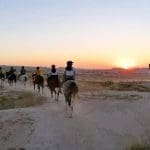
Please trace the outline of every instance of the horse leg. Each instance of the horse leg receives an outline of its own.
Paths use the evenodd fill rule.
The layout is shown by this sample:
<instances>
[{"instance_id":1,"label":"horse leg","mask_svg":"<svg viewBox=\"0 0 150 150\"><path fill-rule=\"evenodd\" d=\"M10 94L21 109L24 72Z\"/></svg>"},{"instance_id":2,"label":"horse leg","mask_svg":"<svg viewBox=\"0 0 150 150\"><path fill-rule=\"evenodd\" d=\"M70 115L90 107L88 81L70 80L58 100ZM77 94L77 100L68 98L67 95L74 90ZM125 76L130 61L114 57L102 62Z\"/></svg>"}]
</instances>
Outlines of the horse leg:
<instances>
[{"instance_id":1,"label":"horse leg","mask_svg":"<svg viewBox=\"0 0 150 150\"><path fill-rule=\"evenodd\" d=\"M65 94L66 107L65 111L66 110L67 112L67 109L68 105L71 110L71 113L69 117L71 118L72 116L72 112L73 110L71 106L71 95L69 94Z\"/></svg>"},{"instance_id":2,"label":"horse leg","mask_svg":"<svg viewBox=\"0 0 150 150\"><path fill-rule=\"evenodd\" d=\"M44 85L42 85L42 95L44 91Z\"/></svg>"},{"instance_id":3,"label":"horse leg","mask_svg":"<svg viewBox=\"0 0 150 150\"><path fill-rule=\"evenodd\" d=\"M27 81L27 77L25 77L25 86L26 88Z\"/></svg>"},{"instance_id":4,"label":"horse leg","mask_svg":"<svg viewBox=\"0 0 150 150\"><path fill-rule=\"evenodd\" d=\"M40 94L40 85L38 83L38 91Z\"/></svg>"},{"instance_id":5,"label":"horse leg","mask_svg":"<svg viewBox=\"0 0 150 150\"><path fill-rule=\"evenodd\" d=\"M49 87L51 95L51 98L53 98L53 88L51 87Z\"/></svg>"},{"instance_id":6,"label":"horse leg","mask_svg":"<svg viewBox=\"0 0 150 150\"><path fill-rule=\"evenodd\" d=\"M26 81L27 80L23 79L23 83L26 88Z\"/></svg>"},{"instance_id":7,"label":"horse leg","mask_svg":"<svg viewBox=\"0 0 150 150\"><path fill-rule=\"evenodd\" d=\"M68 98L66 94L64 94L65 98L65 102L66 106L65 105L65 110L67 113L68 103L68 99L67 101Z\"/></svg>"},{"instance_id":8,"label":"horse leg","mask_svg":"<svg viewBox=\"0 0 150 150\"><path fill-rule=\"evenodd\" d=\"M53 90L51 88L51 98L53 98Z\"/></svg>"},{"instance_id":9,"label":"horse leg","mask_svg":"<svg viewBox=\"0 0 150 150\"><path fill-rule=\"evenodd\" d=\"M54 89L55 96L55 100L58 101L58 99L56 89Z\"/></svg>"},{"instance_id":10,"label":"horse leg","mask_svg":"<svg viewBox=\"0 0 150 150\"><path fill-rule=\"evenodd\" d=\"M71 112L69 118L72 118L73 111L73 107L71 99L71 95L68 95L68 104L71 110Z\"/></svg>"},{"instance_id":11,"label":"horse leg","mask_svg":"<svg viewBox=\"0 0 150 150\"><path fill-rule=\"evenodd\" d=\"M9 85L12 86L12 80L9 80Z\"/></svg>"},{"instance_id":12,"label":"horse leg","mask_svg":"<svg viewBox=\"0 0 150 150\"><path fill-rule=\"evenodd\" d=\"M34 92L35 90L35 82L34 84Z\"/></svg>"},{"instance_id":13,"label":"horse leg","mask_svg":"<svg viewBox=\"0 0 150 150\"><path fill-rule=\"evenodd\" d=\"M17 81L15 77L14 82L16 86L16 84Z\"/></svg>"},{"instance_id":14,"label":"horse leg","mask_svg":"<svg viewBox=\"0 0 150 150\"><path fill-rule=\"evenodd\" d=\"M24 81L24 85L26 88L26 81Z\"/></svg>"},{"instance_id":15,"label":"horse leg","mask_svg":"<svg viewBox=\"0 0 150 150\"><path fill-rule=\"evenodd\" d=\"M56 98L58 102L59 99L59 91L56 92Z\"/></svg>"}]
</instances>

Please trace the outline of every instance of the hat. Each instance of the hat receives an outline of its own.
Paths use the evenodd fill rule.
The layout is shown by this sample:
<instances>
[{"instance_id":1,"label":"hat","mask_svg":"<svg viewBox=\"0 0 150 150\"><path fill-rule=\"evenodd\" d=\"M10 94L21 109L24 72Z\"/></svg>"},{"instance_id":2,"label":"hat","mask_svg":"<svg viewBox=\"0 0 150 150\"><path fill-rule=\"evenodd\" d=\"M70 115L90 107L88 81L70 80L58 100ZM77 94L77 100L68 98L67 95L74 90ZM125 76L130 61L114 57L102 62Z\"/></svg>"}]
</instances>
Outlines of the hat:
<instances>
[{"instance_id":1,"label":"hat","mask_svg":"<svg viewBox=\"0 0 150 150\"><path fill-rule=\"evenodd\" d=\"M66 62L68 63L66 64L70 63L74 63L74 62L70 60Z\"/></svg>"}]
</instances>

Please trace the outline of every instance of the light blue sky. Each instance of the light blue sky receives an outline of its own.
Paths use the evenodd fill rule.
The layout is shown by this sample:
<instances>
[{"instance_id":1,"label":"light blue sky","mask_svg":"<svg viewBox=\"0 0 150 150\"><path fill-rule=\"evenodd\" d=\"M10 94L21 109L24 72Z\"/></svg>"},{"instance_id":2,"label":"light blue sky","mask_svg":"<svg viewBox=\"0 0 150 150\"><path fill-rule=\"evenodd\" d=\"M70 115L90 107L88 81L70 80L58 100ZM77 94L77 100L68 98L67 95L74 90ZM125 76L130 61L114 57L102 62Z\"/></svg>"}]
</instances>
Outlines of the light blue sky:
<instances>
[{"instance_id":1,"label":"light blue sky","mask_svg":"<svg viewBox=\"0 0 150 150\"><path fill-rule=\"evenodd\" d=\"M9 64L18 62L19 65L23 62L19 58L28 57L29 55L37 57L41 55L47 59L46 61L41 60L41 65L48 65L55 60L49 61L46 55L51 55L54 59L59 53L61 56L57 61L59 65L63 65L63 61L70 58L78 61L77 66L80 67L110 67L114 65L113 63L108 63L108 60L113 59L116 55L116 60L119 57L123 57L122 53L134 59L138 60L138 65L142 66L148 63L148 55L150 56L149 48L150 48L149 40L150 34L150 0L0 0L0 51L3 52L3 57L6 58L11 51L12 53L8 62L3 60L0 63L4 63ZM40 62L35 59L35 63L33 60L33 66ZM97 58L97 65L94 61ZM102 61L98 61L99 58Z\"/></svg>"}]
</instances>

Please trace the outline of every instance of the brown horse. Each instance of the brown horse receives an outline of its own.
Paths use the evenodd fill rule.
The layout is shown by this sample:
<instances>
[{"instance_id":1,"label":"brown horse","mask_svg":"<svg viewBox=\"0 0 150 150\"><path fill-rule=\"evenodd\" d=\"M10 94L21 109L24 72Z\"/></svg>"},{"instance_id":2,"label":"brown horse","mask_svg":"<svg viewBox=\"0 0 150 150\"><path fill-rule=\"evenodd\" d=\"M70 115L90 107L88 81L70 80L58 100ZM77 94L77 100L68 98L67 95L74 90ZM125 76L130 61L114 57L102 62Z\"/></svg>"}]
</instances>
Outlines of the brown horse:
<instances>
[{"instance_id":1,"label":"brown horse","mask_svg":"<svg viewBox=\"0 0 150 150\"><path fill-rule=\"evenodd\" d=\"M40 92L40 86L42 88L42 92L43 94L44 84L44 78L42 76L38 76L38 78L34 73L32 76L34 87L34 91L35 89L35 87L37 83L38 92Z\"/></svg>"},{"instance_id":2,"label":"brown horse","mask_svg":"<svg viewBox=\"0 0 150 150\"><path fill-rule=\"evenodd\" d=\"M53 97L53 92L55 95L55 100L58 101L60 90L60 82L58 78L59 77L53 78L49 77L48 76L47 81L48 89L49 87L51 94L52 99Z\"/></svg>"},{"instance_id":3,"label":"brown horse","mask_svg":"<svg viewBox=\"0 0 150 150\"><path fill-rule=\"evenodd\" d=\"M73 110L73 106L76 98L76 96L78 92L78 87L75 81L73 80L67 80L66 83L65 81L63 85L62 85L65 98L66 106L66 112L67 110L68 105L71 110L71 114L70 117L72 117Z\"/></svg>"}]
</instances>

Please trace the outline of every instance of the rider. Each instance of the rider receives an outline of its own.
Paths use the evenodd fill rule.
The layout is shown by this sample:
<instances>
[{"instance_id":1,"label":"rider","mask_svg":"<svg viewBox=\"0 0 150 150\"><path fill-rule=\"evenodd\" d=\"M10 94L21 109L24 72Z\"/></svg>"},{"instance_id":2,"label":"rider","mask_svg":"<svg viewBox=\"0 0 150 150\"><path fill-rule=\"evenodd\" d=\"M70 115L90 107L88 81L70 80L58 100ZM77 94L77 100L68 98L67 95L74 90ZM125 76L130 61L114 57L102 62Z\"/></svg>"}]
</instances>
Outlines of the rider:
<instances>
[{"instance_id":1,"label":"rider","mask_svg":"<svg viewBox=\"0 0 150 150\"><path fill-rule=\"evenodd\" d=\"M26 70L25 70L24 66L22 66L20 71L19 78L21 75L25 75L26 74Z\"/></svg>"},{"instance_id":2,"label":"rider","mask_svg":"<svg viewBox=\"0 0 150 150\"><path fill-rule=\"evenodd\" d=\"M58 77L58 73L56 69L56 67L53 63L53 65L51 65L51 68L48 75L49 75L48 79L57 80L57 81L59 88L59 92L62 93L61 89L60 85L61 87L60 82L60 81Z\"/></svg>"},{"instance_id":3,"label":"rider","mask_svg":"<svg viewBox=\"0 0 150 150\"><path fill-rule=\"evenodd\" d=\"M15 79L16 74L15 76L16 69L14 69L11 65L9 72L8 70L8 74L7 78L14 77Z\"/></svg>"},{"instance_id":4,"label":"rider","mask_svg":"<svg viewBox=\"0 0 150 150\"><path fill-rule=\"evenodd\" d=\"M75 71L73 67L72 68L73 63L70 59L69 61L67 61L66 65L67 65L64 72L63 77L62 85L65 81L70 80L75 80Z\"/></svg>"},{"instance_id":5,"label":"rider","mask_svg":"<svg viewBox=\"0 0 150 150\"><path fill-rule=\"evenodd\" d=\"M41 71L39 66L37 66L35 72L36 78L39 78L40 77L42 72Z\"/></svg>"},{"instance_id":6,"label":"rider","mask_svg":"<svg viewBox=\"0 0 150 150\"><path fill-rule=\"evenodd\" d=\"M15 69L11 66L9 71L10 75L14 75L16 70L17 69Z\"/></svg>"},{"instance_id":7,"label":"rider","mask_svg":"<svg viewBox=\"0 0 150 150\"><path fill-rule=\"evenodd\" d=\"M52 79L58 79L58 73L56 69L54 64L50 66L52 67L51 68L49 72L49 78Z\"/></svg>"},{"instance_id":8,"label":"rider","mask_svg":"<svg viewBox=\"0 0 150 150\"><path fill-rule=\"evenodd\" d=\"M20 71L20 75L25 75L26 73L26 68L25 70L24 66L22 66Z\"/></svg>"}]
</instances>

